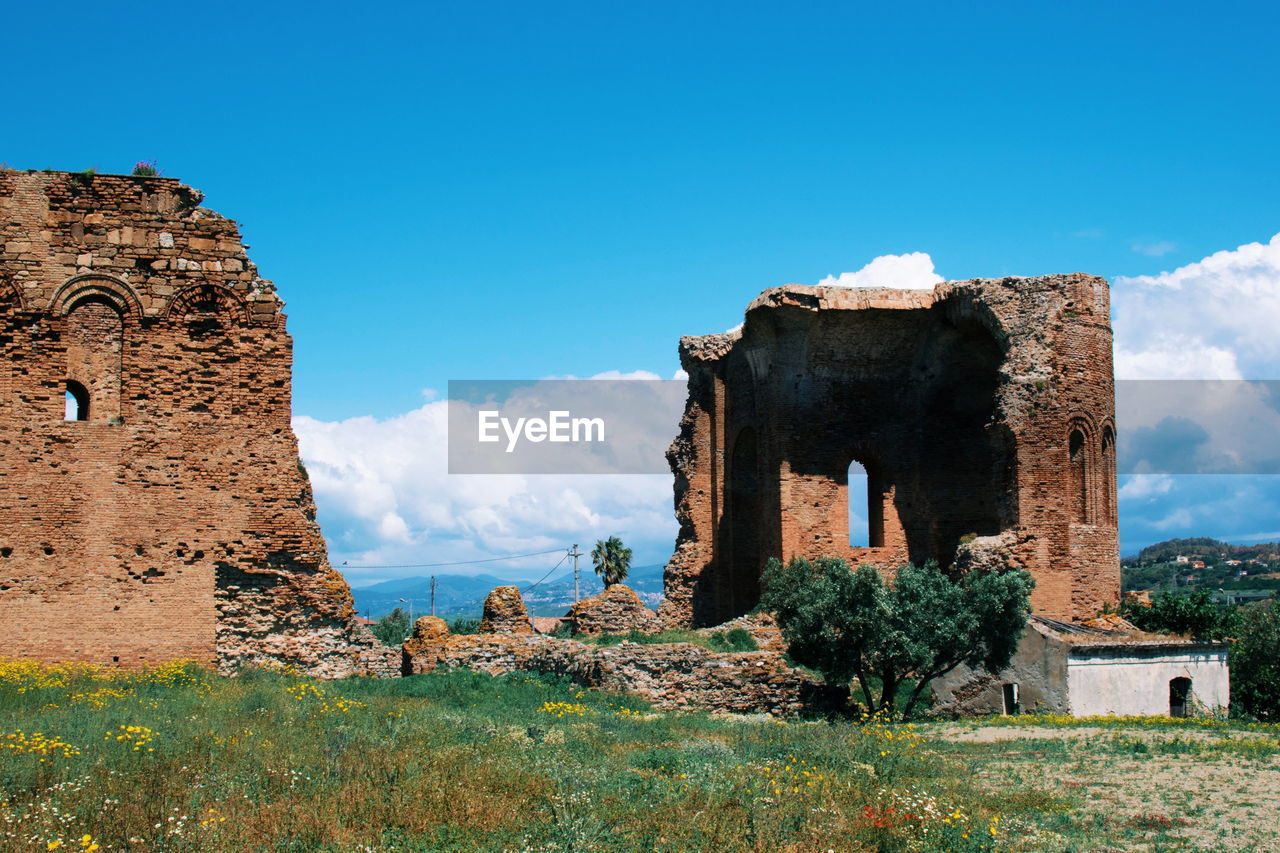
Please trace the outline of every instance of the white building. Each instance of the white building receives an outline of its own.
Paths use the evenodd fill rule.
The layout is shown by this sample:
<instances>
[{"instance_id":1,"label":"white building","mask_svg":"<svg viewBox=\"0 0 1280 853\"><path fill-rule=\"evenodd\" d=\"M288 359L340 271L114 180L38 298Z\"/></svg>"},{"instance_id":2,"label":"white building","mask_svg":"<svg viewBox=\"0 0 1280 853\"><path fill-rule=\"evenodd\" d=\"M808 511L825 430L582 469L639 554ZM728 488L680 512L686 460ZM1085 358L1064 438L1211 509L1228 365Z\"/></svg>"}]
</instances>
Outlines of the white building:
<instances>
[{"instance_id":1,"label":"white building","mask_svg":"<svg viewBox=\"0 0 1280 853\"><path fill-rule=\"evenodd\" d=\"M1159 715L1182 716L1224 713L1229 705L1228 645L1194 641L1072 624L1033 616L1010 666L996 676L962 666L933 683L936 710L967 714L996 713L1063 713L1079 717L1097 715Z\"/></svg>"}]
</instances>

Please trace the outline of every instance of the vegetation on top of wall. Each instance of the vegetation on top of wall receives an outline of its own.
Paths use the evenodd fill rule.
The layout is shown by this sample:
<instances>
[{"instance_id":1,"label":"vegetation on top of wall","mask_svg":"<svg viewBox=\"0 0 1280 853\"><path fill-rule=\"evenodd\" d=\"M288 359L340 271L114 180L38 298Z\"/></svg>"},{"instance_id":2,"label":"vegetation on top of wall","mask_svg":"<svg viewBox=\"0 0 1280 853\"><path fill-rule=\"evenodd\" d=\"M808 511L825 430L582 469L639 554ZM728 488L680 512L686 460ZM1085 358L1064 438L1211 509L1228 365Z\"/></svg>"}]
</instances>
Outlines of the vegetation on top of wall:
<instances>
[{"instance_id":1,"label":"vegetation on top of wall","mask_svg":"<svg viewBox=\"0 0 1280 853\"><path fill-rule=\"evenodd\" d=\"M681 643L689 643L719 653L734 653L754 651L758 650L758 645L749 632L741 628L735 628L727 631L717 631L709 633L692 630L667 630L655 633L644 633L636 630L623 634L606 633L594 636L574 635L574 639L603 646L611 646L629 642L645 645L655 645Z\"/></svg>"},{"instance_id":2,"label":"vegetation on top of wall","mask_svg":"<svg viewBox=\"0 0 1280 853\"><path fill-rule=\"evenodd\" d=\"M1217 603L1208 589L1200 589L1192 593L1185 594L1162 592L1152 597L1149 603L1126 600L1121 604L1120 615L1144 631L1184 635L1203 641L1224 641L1239 634L1241 623L1240 610L1233 606Z\"/></svg>"}]
</instances>

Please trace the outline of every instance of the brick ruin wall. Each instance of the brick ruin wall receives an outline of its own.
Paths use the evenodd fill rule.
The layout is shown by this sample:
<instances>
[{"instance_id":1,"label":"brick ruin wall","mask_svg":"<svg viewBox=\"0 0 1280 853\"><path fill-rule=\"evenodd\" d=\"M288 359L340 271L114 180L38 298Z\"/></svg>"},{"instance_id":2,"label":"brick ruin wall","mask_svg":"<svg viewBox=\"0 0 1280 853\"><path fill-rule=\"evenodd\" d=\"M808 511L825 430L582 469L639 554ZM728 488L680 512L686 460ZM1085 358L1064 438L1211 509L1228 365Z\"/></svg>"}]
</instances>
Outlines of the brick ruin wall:
<instances>
[{"instance_id":1,"label":"brick ruin wall","mask_svg":"<svg viewBox=\"0 0 1280 853\"><path fill-rule=\"evenodd\" d=\"M758 602L760 572L768 558L836 556L886 567L935 560L944 565L1020 565L1034 575L1033 612L1062 619L1086 618L1120 597L1115 477L1114 387L1108 285L1102 278L1075 274L942 283L930 291L790 285L765 291L749 305L743 327L728 333L681 339L680 354L690 387L686 411L668 457L675 475L676 512L680 527L675 552L666 567L662 620L669 625L714 625L746 612ZM849 467L855 460L867 470L867 547L849 545Z\"/></svg>"},{"instance_id":2,"label":"brick ruin wall","mask_svg":"<svg viewBox=\"0 0 1280 853\"><path fill-rule=\"evenodd\" d=\"M290 421L292 346L278 296L247 256L235 223L199 206L202 195L172 179L0 171L0 608L5 631L1 656L135 665L180 657L214 662L226 672L250 662L288 662L319 676L399 672L398 650L385 650L355 621L351 595L343 578L330 566Z\"/></svg>"}]
</instances>

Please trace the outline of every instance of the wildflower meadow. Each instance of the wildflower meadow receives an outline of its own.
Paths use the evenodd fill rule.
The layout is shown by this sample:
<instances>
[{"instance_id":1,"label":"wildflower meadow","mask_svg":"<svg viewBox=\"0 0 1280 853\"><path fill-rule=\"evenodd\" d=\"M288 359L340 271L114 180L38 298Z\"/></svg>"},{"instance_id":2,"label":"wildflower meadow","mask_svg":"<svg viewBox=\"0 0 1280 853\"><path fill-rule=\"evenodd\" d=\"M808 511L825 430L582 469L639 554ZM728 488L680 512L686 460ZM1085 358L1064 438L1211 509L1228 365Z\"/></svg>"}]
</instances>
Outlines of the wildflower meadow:
<instances>
[{"instance_id":1,"label":"wildflower meadow","mask_svg":"<svg viewBox=\"0 0 1280 853\"><path fill-rule=\"evenodd\" d=\"M187 661L135 671L0 661L0 850L260 851L932 851L1201 849L1208 832L1228 850L1245 850L1264 835L1213 835L1216 818L1202 809L1088 784L1100 774L1171 761L1175 772L1222 763L1238 783L1251 766L1275 776L1280 748L1276 726L1058 718L894 724L878 718L790 720L657 711L636 698L588 690L551 677L449 671L403 679L321 682L285 671L254 670L226 679ZM1280 794L1260 781L1250 795L1261 810ZM1129 808L1106 796L1137 796Z\"/></svg>"}]
</instances>

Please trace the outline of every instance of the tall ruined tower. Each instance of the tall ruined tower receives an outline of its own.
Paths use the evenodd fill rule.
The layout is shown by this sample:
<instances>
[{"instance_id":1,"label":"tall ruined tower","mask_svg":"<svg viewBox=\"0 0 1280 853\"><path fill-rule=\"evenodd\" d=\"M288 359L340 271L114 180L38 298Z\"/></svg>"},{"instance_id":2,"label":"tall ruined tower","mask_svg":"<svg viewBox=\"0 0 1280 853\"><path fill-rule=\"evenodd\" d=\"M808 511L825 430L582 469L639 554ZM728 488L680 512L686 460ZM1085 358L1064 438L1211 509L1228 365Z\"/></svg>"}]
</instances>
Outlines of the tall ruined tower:
<instances>
[{"instance_id":1,"label":"tall ruined tower","mask_svg":"<svg viewBox=\"0 0 1280 853\"><path fill-rule=\"evenodd\" d=\"M0 656L132 665L182 657L214 662L226 671L246 662L289 662L320 676L395 670L397 665L355 621L346 581L329 565L290 420L292 347L279 297L247 257L235 223L199 206L201 194L167 178L0 171L0 587L0 617L5 635Z\"/></svg>"},{"instance_id":2,"label":"tall ruined tower","mask_svg":"<svg viewBox=\"0 0 1280 853\"><path fill-rule=\"evenodd\" d=\"M931 291L789 285L765 291L748 306L744 327L725 334L682 338L680 350L690 392L680 434L668 453L676 479L676 508L681 527L675 553L666 566L663 617L670 623L714 624L749 610L758 600L761 569L768 558L837 556L892 568L904 562L1025 567L1034 575L1033 612L1062 619L1084 618L1120 597L1115 478L1114 389L1108 284L1101 278L1077 274L942 283ZM866 472L868 540L854 548L849 539L849 470L856 461Z\"/></svg>"}]
</instances>

